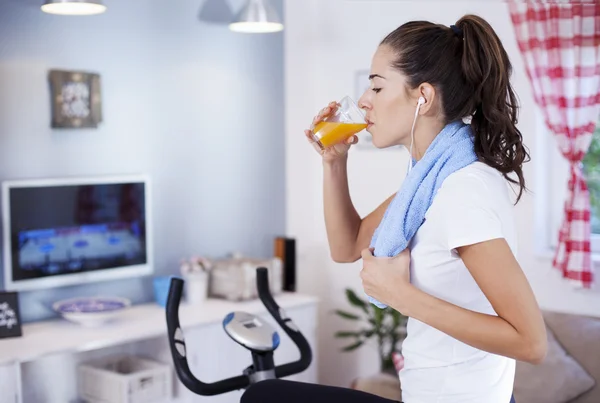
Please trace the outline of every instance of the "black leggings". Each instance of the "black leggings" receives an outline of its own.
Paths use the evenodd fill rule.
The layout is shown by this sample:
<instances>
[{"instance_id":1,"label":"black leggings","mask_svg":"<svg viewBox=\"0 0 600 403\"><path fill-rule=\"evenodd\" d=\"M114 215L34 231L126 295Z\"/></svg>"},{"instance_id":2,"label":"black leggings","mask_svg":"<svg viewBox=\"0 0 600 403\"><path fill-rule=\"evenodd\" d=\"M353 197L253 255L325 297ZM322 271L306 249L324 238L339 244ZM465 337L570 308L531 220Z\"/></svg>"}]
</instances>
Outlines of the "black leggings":
<instances>
[{"instance_id":1,"label":"black leggings","mask_svg":"<svg viewBox=\"0 0 600 403\"><path fill-rule=\"evenodd\" d=\"M329 386L278 379L260 381L249 387L242 396L240 403L319 403L324 402L331 403L335 402L352 403L400 403L395 401L364 392L347 388Z\"/></svg>"},{"instance_id":2,"label":"black leggings","mask_svg":"<svg viewBox=\"0 0 600 403\"><path fill-rule=\"evenodd\" d=\"M240 403L320 403L324 402L363 403L398 403L400 402L388 399L364 392L347 388L329 386L278 379L272 379L259 382L249 387L244 393L241 398ZM511 398L511 403L514 403L514 398Z\"/></svg>"}]
</instances>

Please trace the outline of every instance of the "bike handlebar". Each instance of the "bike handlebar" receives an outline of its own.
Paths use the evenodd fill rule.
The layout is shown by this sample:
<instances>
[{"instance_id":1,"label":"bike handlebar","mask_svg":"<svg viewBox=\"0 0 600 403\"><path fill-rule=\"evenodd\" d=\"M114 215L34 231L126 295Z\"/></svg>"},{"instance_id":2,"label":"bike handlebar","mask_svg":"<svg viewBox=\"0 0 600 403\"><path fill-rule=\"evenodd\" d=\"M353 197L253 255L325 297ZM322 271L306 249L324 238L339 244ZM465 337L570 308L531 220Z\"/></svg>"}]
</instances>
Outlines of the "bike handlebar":
<instances>
[{"instance_id":1,"label":"bike handlebar","mask_svg":"<svg viewBox=\"0 0 600 403\"><path fill-rule=\"evenodd\" d=\"M172 277L166 307L166 315L169 345L177 375L183 384L194 393L207 396L216 395L248 387L250 383L249 375L242 375L211 383L205 383L197 379L192 373L188 364L186 347L179 320L179 307L184 284L184 280ZM297 346L300 351L300 358L296 361L275 367L275 377L280 378L301 372L308 368L312 359L312 353L309 343L292 321L278 305L273 298L269 289L268 272L266 268L258 267L256 273L257 287L259 298L276 321Z\"/></svg>"},{"instance_id":2,"label":"bike handlebar","mask_svg":"<svg viewBox=\"0 0 600 403\"><path fill-rule=\"evenodd\" d=\"M312 352L309 343L292 321L276 303L269 290L268 273L267 269L262 267L257 269L257 287L259 297L269 312L281 327L288 335L296 345L300 351L301 357L296 361L275 367L276 378L280 378L301 372L308 368L312 359Z\"/></svg>"},{"instance_id":3,"label":"bike handlebar","mask_svg":"<svg viewBox=\"0 0 600 403\"><path fill-rule=\"evenodd\" d=\"M182 383L189 389L196 394L209 396L216 395L244 388L249 385L249 379L243 375L212 383L205 383L197 379L192 373L189 367L186 356L187 351L182 333L180 329L179 316L178 312L184 283L182 279L176 278L172 278L169 291L166 308L166 314L169 343L176 372Z\"/></svg>"}]
</instances>

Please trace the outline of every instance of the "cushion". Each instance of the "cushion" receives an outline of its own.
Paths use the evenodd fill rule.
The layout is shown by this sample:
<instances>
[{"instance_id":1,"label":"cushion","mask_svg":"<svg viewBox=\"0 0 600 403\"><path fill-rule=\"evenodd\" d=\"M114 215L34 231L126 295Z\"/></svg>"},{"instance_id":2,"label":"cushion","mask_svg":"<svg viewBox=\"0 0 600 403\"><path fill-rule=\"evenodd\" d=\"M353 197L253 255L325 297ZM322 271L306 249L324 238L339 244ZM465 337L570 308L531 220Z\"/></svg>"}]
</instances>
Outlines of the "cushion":
<instances>
[{"instance_id":1,"label":"cushion","mask_svg":"<svg viewBox=\"0 0 600 403\"><path fill-rule=\"evenodd\" d=\"M543 315L548 326L554 333L557 340L572 357L596 380L596 386L590 391L577 399L577 403L600 403L600 387L597 382L600 381L600 319L578 315L563 313L546 311Z\"/></svg>"},{"instance_id":2,"label":"cushion","mask_svg":"<svg viewBox=\"0 0 600 403\"><path fill-rule=\"evenodd\" d=\"M600 319L568 314L553 312L544 312L545 321L554 333L558 341L565 349L574 358L589 372L592 377L600 380Z\"/></svg>"},{"instance_id":3,"label":"cushion","mask_svg":"<svg viewBox=\"0 0 600 403\"><path fill-rule=\"evenodd\" d=\"M532 403L566 403L594 387L595 383L594 379L583 369L581 365L565 352L564 348L560 345L552 331L547 326L548 349L546 358L541 364L535 365L517 361L514 390L515 402Z\"/></svg>"}]
</instances>

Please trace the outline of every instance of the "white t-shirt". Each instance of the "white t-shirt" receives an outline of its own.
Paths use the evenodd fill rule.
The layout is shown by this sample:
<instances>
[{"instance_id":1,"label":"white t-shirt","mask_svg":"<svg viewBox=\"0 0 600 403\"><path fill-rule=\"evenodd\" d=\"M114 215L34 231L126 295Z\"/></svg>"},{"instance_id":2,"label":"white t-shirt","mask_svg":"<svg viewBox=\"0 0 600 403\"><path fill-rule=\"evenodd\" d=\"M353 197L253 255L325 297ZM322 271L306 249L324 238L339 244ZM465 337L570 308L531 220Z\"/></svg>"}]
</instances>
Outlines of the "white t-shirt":
<instances>
[{"instance_id":1,"label":"white t-shirt","mask_svg":"<svg viewBox=\"0 0 600 403\"><path fill-rule=\"evenodd\" d=\"M480 162L476 162L448 176L440 188L426 214L425 221L411 242L411 281L415 286L431 295L470 310L496 315L493 308L454 249L458 247L498 238L505 238L515 255L517 251L517 239L513 216L513 204L509 196L510 190L504 177L496 170ZM404 403L509 403L512 392L515 372L515 360L474 348L420 321L410 318L407 325L407 337L401 346L405 366L400 372Z\"/></svg>"}]
</instances>

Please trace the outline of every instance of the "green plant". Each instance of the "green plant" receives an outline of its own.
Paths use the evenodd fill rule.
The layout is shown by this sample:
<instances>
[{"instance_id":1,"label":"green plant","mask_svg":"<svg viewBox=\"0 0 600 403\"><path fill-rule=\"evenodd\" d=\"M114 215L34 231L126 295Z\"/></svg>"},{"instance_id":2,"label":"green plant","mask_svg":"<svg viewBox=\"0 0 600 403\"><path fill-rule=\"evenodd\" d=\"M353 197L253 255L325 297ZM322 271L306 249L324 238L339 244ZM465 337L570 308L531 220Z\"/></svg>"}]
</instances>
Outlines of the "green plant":
<instances>
[{"instance_id":1,"label":"green plant","mask_svg":"<svg viewBox=\"0 0 600 403\"><path fill-rule=\"evenodd\" d=\"M377 344L380 361L380 368L382 372L394 372L394 366L392 358L392 353L397 350L397 345L405 337L405 333L407 317L392 308L388 307L381 309L361 298L352 290L348 288L345 291L346 297L351 306L357 309L359 313L353 313L342 310L335 310L335 314L344 319L355 322L359 322L358 329L352 330L337 331L334 336L343 339L350 339L351 343L342 348L342 351L352 351L360 347L371 338L375 338Z\"/></svg>"},{"instance_id":2,"label":"green plant","mask_svg":"<svg viewBox=\"0 0 600 403\"><path fill-rule=\"evenodd\" d=\"M590 195L591 211L592 215L591 224L593 233L600 233L600 121L597 126L587 153L583 161Z\"/></svg>"}]
</instances>

